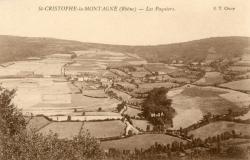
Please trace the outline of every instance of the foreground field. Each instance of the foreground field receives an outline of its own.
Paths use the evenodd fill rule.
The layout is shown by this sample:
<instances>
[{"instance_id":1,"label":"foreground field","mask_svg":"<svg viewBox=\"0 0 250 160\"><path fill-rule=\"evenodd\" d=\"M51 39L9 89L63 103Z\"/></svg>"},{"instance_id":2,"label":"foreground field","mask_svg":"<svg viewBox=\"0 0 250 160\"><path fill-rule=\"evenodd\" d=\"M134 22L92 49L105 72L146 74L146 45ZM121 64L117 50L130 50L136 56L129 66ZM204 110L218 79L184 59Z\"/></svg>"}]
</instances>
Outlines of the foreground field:
<instances>
[{"instance_id":1,"label":"foreground field","mask_svg":"<svg viewBox=\"0 0 250 160\"><path fill-rule=\"evenodd\" d=\"M37 131L49 124L51 123L49 120L44 117L40 116L36 116L38 117L34 117L29 120L26 127L27 129L33 131Z\"/></svg>"},{"instance_id":2,"label":"foreground field","mask_svg":"<svg viewBox=\"0 0 250 160\"><path fill-rule=\"evenodd\" d=\"M250 124L243 124L231 122L221 121L217 122L214 122L202 127L197 129L190 132L189 133L189 134L193 134L196 137L201 137L199 138L204 139L210 136L210 137L215 136L222 133L227 131L228 132L232 132L230 131L235 130L236 133L242 133L242 135L250 135Z\"/></svg>"},{"instance_id":3,"label":"foreground field","mask_svg":"<svg viewBox=\"0 0 250 160\"><path fill-rule=\"evenodd\" d=\"M122 122L118 120L113 120L111 121L106 121L88 122L84 122L82 129L82 134L86 133L84 132L89 132L91 136L95 137L96 138L104 138L111 137L122 136L125 132L125 124Z\"/></svg>"},{"instance_id":4,"label":"foreground field","mask_svg":"<svg viewBox=\"0 0 250 160\"><path fill-rule=\"evenodd\" d=\"M184 141L178 138L162 134L144 134L142 135L138 135L127 138L122 139L118 140L107 141L101 142L101 147L104 149L115 148L121 150L134 150L135 148L139 149L144 148L142 149L146 149L155 144L156 142L160 144L166 144L166 145L171 143L174 141L182 142Z\"/></svg>"}]
</instances>

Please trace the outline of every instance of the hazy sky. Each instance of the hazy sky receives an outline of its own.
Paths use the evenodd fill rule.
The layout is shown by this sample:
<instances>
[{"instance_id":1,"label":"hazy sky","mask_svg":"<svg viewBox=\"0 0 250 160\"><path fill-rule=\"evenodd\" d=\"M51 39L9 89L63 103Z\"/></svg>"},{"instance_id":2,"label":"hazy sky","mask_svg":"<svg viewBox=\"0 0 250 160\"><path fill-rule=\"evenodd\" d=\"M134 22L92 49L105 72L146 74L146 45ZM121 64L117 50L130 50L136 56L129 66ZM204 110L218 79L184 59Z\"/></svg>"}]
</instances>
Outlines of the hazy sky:
<instances>
[{"instance_id":1,"label":"hazy sky","mask_svg":"<svg viewBox=\"0 0 250 160\"><path fill-rule=\"evenodd\" d=\"M85 42L91 42L117 44L130 44L134 45L159 44L163 44L217 36L250 36L250 0L162 0L0 0L0 35L10 35L44 37L52 37L66 39L77 40ZM38 12L38 6L49 6L65 5L90 6L102 5L100 6L111 6L109 5L126 6L144 8L147 6L173 7L177 10L173 12L138 12L134 13L130 12ZM234 7L236 11L213 11L214 6L230 7Z\"/></svg>"}]
</instances>

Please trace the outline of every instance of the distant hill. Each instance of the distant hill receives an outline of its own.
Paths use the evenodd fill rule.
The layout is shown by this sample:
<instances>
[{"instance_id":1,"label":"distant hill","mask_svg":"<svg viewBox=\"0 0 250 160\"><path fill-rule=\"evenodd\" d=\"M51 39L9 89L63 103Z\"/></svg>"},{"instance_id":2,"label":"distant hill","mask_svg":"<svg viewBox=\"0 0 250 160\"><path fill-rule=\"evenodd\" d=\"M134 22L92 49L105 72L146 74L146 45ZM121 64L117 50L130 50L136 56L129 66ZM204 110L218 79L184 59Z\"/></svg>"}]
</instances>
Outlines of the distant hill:
<instances>
[{"instance_id":1,"label":"distant hill","mask_svg":"<svg viewBox=\"0 0 250 160\"><path fill-rule=\"evenodd\" d=\"M11 61L22 60L28 57L43 56L55 53L70 53L76 50L83 50L96 48L97 49L103 49L112 51L123 52L123 53L127 52L136 54L144 58L149 61L154 62L164 62L168 63L173 61L171 60L182 60L187 63L194 61L203 61L207 59L214 59L222 57L230 59L234 57L240 57L244 53L249 52L250 44L250 37L217 37L204 39L172 44L149 46L137 46L115 45L102 44L90 43L85 43L77 41L62 40L50 38L35 38L21 37L0 35L0 63Z\"/></svg>"}]
</instances>

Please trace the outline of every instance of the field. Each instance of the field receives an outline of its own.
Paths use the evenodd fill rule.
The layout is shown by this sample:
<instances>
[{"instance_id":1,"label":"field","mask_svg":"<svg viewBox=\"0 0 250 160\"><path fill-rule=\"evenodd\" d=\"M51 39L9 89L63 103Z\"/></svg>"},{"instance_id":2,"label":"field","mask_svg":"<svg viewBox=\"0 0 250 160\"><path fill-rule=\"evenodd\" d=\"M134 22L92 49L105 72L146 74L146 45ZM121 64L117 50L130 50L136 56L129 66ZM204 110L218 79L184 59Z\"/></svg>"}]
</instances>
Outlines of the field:
<instances>
[{"instance_id":1,"label":"field","mask_svg":"<svg viewBox=\"0 0 250 160\"><path fill-rule=\"evenodd\" d=\"M246 120L250 119L250 112L248 112L248 113L242 116L237 117L237 119Z\"/></svg>"},{"instance_id":2,"label":"field","mask_svg":"<svg viewBox=\"0 0 250 160\"><path fill-rule=\"evenodd\" d=\"M98 89L100 90L83 90L82 94L85 96L93 97L100 98L105 98L106 97L107 98L108 97L105 93L103 89Z\"/></svg>"},{"instance_id":3,"label":"field","mask_svg":"<svg viewBox=\"0 0 250 160\"><path fill-rule=\"evenodd\" d=\"M39 129L39 133L41 133L45 135L49 135L50 133L54 133L58 134L58 138L62 139L66 138L68 139L72 139L80 133L81 129L83 123L81 122L53 122L48 125L40 130Z\"/></svg>"},{"instance_id":4,"label":"field","mask_svg":"<svg viewBox=\"0 0 250 160\"><path fill-rule=\"evenodd\" d=\"M242 135L250 135L250 125L248 124L243 124L231 122L221 121L218 122L214 122L202 127L197 129L190 132L189 133L189 134L193 134L195 137L199 137L203 139L204 139L210 136L210 137L215 136L222 133L227 131L230 132L235 129L236 133L242 133Z\"/></svg>"},{"instance_id":5,"label":"field","mask_svg":"<svg viewBox=\"0 0 250 160\"><path fill-rule=\"evenodd\" d=\"M101 146L103 149L114 148L121 150L134 150L135 148L139 149L144 148L142 149L146 149L155 144L156 142L160 144L166 144L166 145L171 143L174 141L182 142L184 141L178 138L162 134L144 134L142 135L136 135L131 137L118 140L107 141L101 142Z\"/></svg>"},{"instance_id":6,"label":"field","mask_svg":"<svg viewBox=\"0 0 250 160\"><path fill-rule=\"evenodd\" d=\"M174 72L179 70L179 69L173 66L169 66L165 64L161 63L149 63L145 65L144 65L146 69L152 72L162 72L166 74Z\"/></svg>"},{"instance_id":7,"label":"field","mask_svg":"<svg viewBox=\"0 0 250 160\"><path fill-rule=\"evenodd\" d=\"M42 59L44 60L32 61L18 61L11 65L5 68L0 68L0 76L22 76L22 73L25 72L32 72L36 75L50 76L51 75L62 75L61 69L65 64L69 62L70 61L59 59Z\"/></svg>"},{"instance_id":8,"label":"field","mask_svg":"<svg viewBox=\"0 0 250 160\"><path fill-rule=\"evenodd\" d=\"M235 139L230 139L222 142L223 145L226 146L237 146L246 148L250 146L250 140L249 139L237 138L233 138Z\"/></svg>"},{"instance_id":9,"label":"field","mask_svg":"<svg viewBox=\"0 0 250 160\"><path fill-rule=\"evenodd\" d=\"M76 75L80 73L87 72L98 72L100 70L105 70L106 66L106 63L99 63L95 61L87 61L87 60L85 61L81 60L69 65L65 68L65 74L68 75Z\"/></svg>"},{"instance_id":10,"label":"field","mask_svg":"<svg viewBox=\"0 0 250 160\"><path fill-rule=\"evenodd\" d=\"M14 103L20 108L21 108L25 111L26 109L30 109L31 107L40 103L52 103L56 104L65 103L70 103L71 101L69 94L71 93L71 91L68 85L68 82L56 82L54 81L58 79L48 78L25 78L21 79L1 79L0 82L5 87L9 89L13 89L14 88L18 90L14 99Z\"/></svg>"},{"instance_id":11,"label":"field","mask_svg":"<svg viewBox=\"0 0 250 160\"><path fill-rule=\"evenodd\" d=\"M89 122L84 122L82 129L82 133L87 132L89 132L91 136L92 136L96 138L103 138L119 136L123 135L125 132L125 124L118 120L110 120L112 121L107 121Z\"/></svg>"},{"instance_id":12,"label":"field","mask_svg":"<svg viewBox=\"0 0 250 160\"><path fill-rule=\"evenodd\" d=\"M114 109L117 105L119 102L119 101L115 99L105 98L93 98L84 96L80 94L73 94L71 98L72 98L72 102L71 106L76 106L74 107L80 108L86 111L96 111L99 109L97 108L102 108L102 110L106 111L110 111Z\"/></svg>"},{"instance_id":13,"label":"field","mask_svg":"<svg viewBox=\"0 0 250 160\"><path fill-rule=\"evenodd\" d=\"M116 69L110 69L111 72L116 74L122 77L128 77L130 76L126 73L120 70Z\"/></svg>"},{"instance_id":14,"label":"field","mask_svg":"<svg viewBox=\"0 0 250 160\"><path fill-rule=\"evenodd\" d=\"M245 91L250 92L250 79L245 79L243 80L235 81L223 84L220 85L220 86L228 88L235 90Z\"/></svg>"},{"instance_id":15,"label":"field","mask_svg":"<svg viewBox=\"0 0 250 160\"><path fill-rule=\"evenodd\" d=\"M166 82L164 83L144 83L139 85L139 88L134 91L138 93L143 93L148 92L155 88L157 88L164 87L169 89L175 87L179 86L178 85L177 83Z\"/></svg>"},{"instance_id":16,"label":"field","mask_svg":"<svg viewBox=\"0 0 250 160\"><path fill-rule=\"evenodd\" d=\"M178 129L180 127L186 127L200 120L203 116L205 114L209 112L213 114L224 114L228 112L228 109L232 109L233 111L237 111L239 110L241 106L238 106L237 103L232 102L222 97L224 94L228 94L230 92L229 91L221 89L217 89L216 87L203 87L191 86L189 87L185 86L187 87L182 87L178 89L173 90L177 92L175 93L171 93L174 94L170 97L173 101L172 103L172 107L176 110L176 114L177 113L173 119L173 123L174 129Z\"/></svg>"},{"instance_id":17,"label":"field","mask_svg":"<svg viewBox=\"0 0 250 160\"><path fill-rule=\"evenodd\" d=\"M130 116L131 117L138 117L138 114L142 112L141 111L137 109L133 108L132 108L128 106L127 109L124 114L126 114Z\"/></svg>"},{"instance_id":18,"label":"field","mask_svg":"<svg viewBox=\"0 0 250 160\"><path fill-rule=\"evenodd\" d=\"M241 72L246 72L250 71L250 66L232 66L228 68L230 69L228 70Z\"/></svg>"},{"instance_id":19,"label":"field","mask_svg":"<svg viewBox=\"0 0 250 160\"><path fill-rule=\"evenodd\" d=\"M34 114L43 114L47 115L60 114L68 114L73 112L74 108L79 108L83 109L87 111L97 111L99 107L106 111L106 110L110 111L114 109L119 102L117 100L108 98L104 99L87 97L80 94L74 94L78 92L78 91L75 87L64 79L48 78L24 78L20 79L0 79L0 83L5 87L10 89L15 88L18 90L14 99L14 102L21 110L22 108L24 113L28 112L32 112ZM105 93L102 91L97 92L99 97ZM93 95L95 93L91 91Z\"/></svg>"},{"instance_id":20,"label":"field","mask_svg":"<svg viewBox=\"0 0 250 160\"><path fill-rule=\"evenodd\" d=\"M200 85L212 85L224 83L225 81L223 77L223 74L222 74L218 72L206 72L206 74L199 80L195 82L195 84Z\"/></svg>"},{"instance_id":21,"label":"field","mask_svg":"<svg viewBox=\"0 0 250 160\"><path fill-rule=\"evenodd\" d=\"M126 89L132 90L136 88L136 85L132 84L133 83L123 82L118 82L114 84L116 85Z\"/></svg>"},{"instance_id":22,"label":"field","mask_svg":"<svg viewBox=\"0 0 250 160\"><path fill-rule=\"evenodd\" d=\"M30 130L37 131L43 127L44 127L50 123L51 122L47 119L41 116L36 116L38 117L32 117L34 118L30 119L26 127L29 131Z\"/></svg>"},{"instance_id":23,"label":"field","mask_svg":"<svg viewBox=\"0 0 250 160\"><path fill-rule=\"evenodd\" d=\"M147 131L146 128L147 130L147 125L151 126L150 127L150 132L153 128L153 125L151 124L146 120L131 120L133 121L133 125L134 127L142 129L143 131Z\"/></svg>"},{"instance_id":24,"label":"field","mask_svg":"<svg viewBox=\"0 0 250 160\"><path fill-rule=\"evenodd\" d=\"M118 97L122 98L122 100L127 101L132 97L130 95L126 93L113 88L110 88L109 91L111 91L117 95L117 97Z\"/></svg>"},{"instance_id":25,"label":"field","mask_svg":"<svg viewBox=\"0 0 250 160\"><path fill-rule=\"evenodd\" d=\"M240 107L246 107L250 105L250 95L248 94L236 91L231 91L233 90L229 91L229 93L221 94L219 96L235 104Z\"/></svg>"}]
</instances>

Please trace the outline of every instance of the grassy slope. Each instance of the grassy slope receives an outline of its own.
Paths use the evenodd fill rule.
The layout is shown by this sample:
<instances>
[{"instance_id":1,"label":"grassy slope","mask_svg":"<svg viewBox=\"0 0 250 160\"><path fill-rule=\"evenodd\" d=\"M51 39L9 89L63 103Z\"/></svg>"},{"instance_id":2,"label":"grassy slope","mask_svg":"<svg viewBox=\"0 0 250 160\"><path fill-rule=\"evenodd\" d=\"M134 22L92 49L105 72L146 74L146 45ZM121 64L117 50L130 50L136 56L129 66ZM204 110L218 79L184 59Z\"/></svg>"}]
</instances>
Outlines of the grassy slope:
<instances>
[{"instance_id":1,"label":"grassy slope","mask_svg":"<svg viewBox=\"0 0 250 160\"><path fill-rule=\"evenodd\" d=\"M124 52L128 52L137 54L146 59L150 61L160 61L169 62L174 59L180 59L185 60L185 62L200 60L204 60L211 51L215 53L217 58L221 56L231 58L235 56L239 56L246 52L245 48L249 47L250 37L222 37L210 38L204 39L181 43L171 44L166 45L146 46L139 46L111 45L88 43L84 43L75 41L61 40L49 38L29 38L25 37L5 36L0 36L0 63L17 60L21 60L27 57L36 56L42 56L55 53L68 53L75 50L83 50L93 48L104 49L112 51Z\"/></svg>"},{"instance_id":2,"label":"grassy slope","mask_svg":"<svg viewBox=\"0 0 250 160\"><path fill-rule=\"evenodd\" d=\"M222 133L227 131L228 132L232 132L230 131L235 130L237 134L240 133L242 133L242 135L249 135L250 133L250 125L248 124L243 124L231 122L221 121L217 122L211 123L207 125L192 131L188 134L193 134L195 137L206 138L210 136L210 137L215 136Z\"/></svg>"},{"instance_id":3,"label":"grassy slope","mask_svg":"<svg viewBox=\"0 0 250 160\"><path fill-rule=\"evenodd\" d=\"M174 141L183 142L185 141L178 138L162 134L144 134L142 135L136 135L131 137L118 140L105 141L101 143L101 147L105 149L110 148L114 148L124 150L122 149L132 150L136 148L139 149L143 148L146 149L155 144L155 142L162 144L170 144Z\"/></svg>"}]
</instances>

